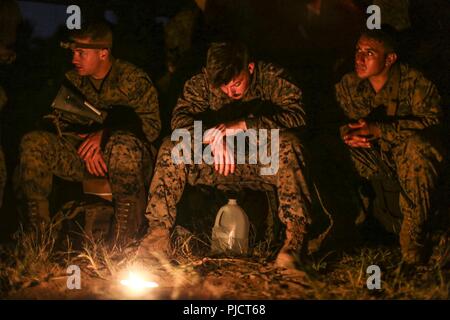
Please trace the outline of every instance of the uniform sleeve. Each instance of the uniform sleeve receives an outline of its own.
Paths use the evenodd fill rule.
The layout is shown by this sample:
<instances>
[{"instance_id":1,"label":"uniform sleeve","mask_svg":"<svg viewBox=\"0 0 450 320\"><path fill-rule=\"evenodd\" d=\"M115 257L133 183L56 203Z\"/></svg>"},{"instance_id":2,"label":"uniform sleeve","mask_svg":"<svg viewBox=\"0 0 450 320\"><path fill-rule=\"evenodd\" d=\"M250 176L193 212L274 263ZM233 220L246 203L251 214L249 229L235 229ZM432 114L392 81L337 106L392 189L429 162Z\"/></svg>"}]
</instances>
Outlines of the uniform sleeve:
<instances>
[{"instance_id":1,"label":"uniform sleeve","mask_svg":"<svg viewBox=\"0 0 450 320\"><path fill-rule=\"evenodd\" d=\"M159 136L161 129L161 122L160 118L158 98L156 89L148 76L144 74L137 76L133 75L130 77L135 78L127 80L129 105L135 108L135 111L142 120L144 134L149 142L154 142Z\"/></svg>"},{"instance_id":2,"label":"uniform sleeve","mask_svg":"<svg viewBox=\"0 0 450 320\"><path fill-rule=\"evenodd\" d=\"M172 130L183 128L190 130L192 130L194 125L195 115L203 112L209 109L208 90L207 83L202 74L195 76L186 82L182 94L179 98L172 114L171 124Z\"/></svg>"},{"instance_id":3,"label":"uniform sleeve","mask_svg":"<svg viewBox=\"0 0 450 320\"><path fill-rule=\"evenodd\" d=\"M370 114L371 110L368 104L361 100L361 97L355 94L355 89L359 82L350 75L345 75L340 82L335 85L336 100L338 104L344 113L347 118L353 120L358 120L366 117Z\"/></svg>"},{"instance_id":4,"label":"uniform sleeve","mask_svg":"<svg viewBox=\"0 0 450 320\"><path fill-rule=\"evenodd\" d=\"M298 128L306 125L306 115L302 101L302 92L295 84L281 76L282 71L276 71L272 69L267 72L262 80L263 86L263 95L269 98L271 102L279 108L278 112L270 115L262 115L245 119L247 127L254 129L271 129Z\"/></svg>"},{"instance_id":5,"label":"uniform sleeve","mask_svg":"<svg viewBox=\"0 0 450 320\"><path fill-rule=\"evenodd\" d=\"M411 108L411 116L405 117L406 119L398 118L400 119L387 123L378 123L382 133L382 139L389 141L393 141L401 136L410 134L418 130L423 130L430 127L435 126L440 124L440 120L442 115L442 111L440 107L440 97L437 89L434 84L422 76L408 82L408 86L406 90L409 92L407 98Z\"/></svg>"}]
</instances>

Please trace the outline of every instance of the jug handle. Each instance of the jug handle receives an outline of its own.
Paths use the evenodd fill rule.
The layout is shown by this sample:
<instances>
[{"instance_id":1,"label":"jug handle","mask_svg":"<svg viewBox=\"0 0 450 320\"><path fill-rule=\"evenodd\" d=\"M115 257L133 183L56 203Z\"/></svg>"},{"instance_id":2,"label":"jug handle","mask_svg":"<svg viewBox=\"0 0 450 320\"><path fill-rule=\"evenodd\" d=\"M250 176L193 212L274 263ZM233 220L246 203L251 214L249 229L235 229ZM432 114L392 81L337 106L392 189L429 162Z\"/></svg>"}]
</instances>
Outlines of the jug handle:
<instances>
[{"instance_id":1,"label":"jug handle","mask_svg":"<svg viewBox=\"0 0 450 320\"><path fill-rule=\"evenodd\" d=\"M221 208L218 213L216 217L214 226L220 226L220 221L224 212L224 210L225 209Z\"/></svg>"}]
</instances>

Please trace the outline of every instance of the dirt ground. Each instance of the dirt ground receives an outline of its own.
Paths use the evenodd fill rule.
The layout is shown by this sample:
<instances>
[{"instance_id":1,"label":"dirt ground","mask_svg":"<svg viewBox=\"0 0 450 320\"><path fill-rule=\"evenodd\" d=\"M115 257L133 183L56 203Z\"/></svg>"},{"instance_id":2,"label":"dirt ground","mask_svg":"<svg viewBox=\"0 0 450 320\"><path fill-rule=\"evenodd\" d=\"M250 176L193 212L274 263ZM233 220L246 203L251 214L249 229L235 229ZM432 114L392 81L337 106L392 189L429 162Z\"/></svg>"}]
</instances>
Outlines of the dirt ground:
<instances>
[{"instance_id":1,"label":"dirt ground","mask_svg":"<svg viewBox=\"0 0 450 320\"><path fill-rule=\"evenodd\" d=\"M110 261L103 264L95 262L80 255L70 262L80 265L80 289L69 289L73 279L60 264L49 273L42 272L34 277L24 276L7 292L3 292L3 298L8 299L57 300L74 299L103 300L186 300L281 300L304 299L308 300L335 299L449 299L450 269L444 266L444 257L448 266L448 250L445 256L431 262L426 266L416 268L412 271L407 272L400 270L398 261L400 254L397 247L372 249L363 248L350 254L343 253L337 254L330 253L317 259L313 259L300 270L295 271L275 268L271 262L264 259L246 258L201 258L187 262L156 263L152 266L145 265L145 280L157 282L159 287L135 290L123 285L120 281L129 277L129 271L142 274L136 267L123 260L115 260L112 256ZM370 274L366 268L376 263L381 268L381 289L370 290L367 285Z\"/></svg>"},{"instance_id":2,"label":"dirt ground","mask_svg":"<svg viewBox=\"0 0 450 320\"><path fill-rule=\"evenodd\" d=\"M176 277L167 272L157 272L153 279L157 279L159 287L136 292L122 285L119 278L102 279L85 272L81 272L81 289L71 290L67 288L67 276L51 277L45 281L32 283L26 288L21 289L9 295L6 299L152 299L198 299L202 300L217 299L240 299L249 300L272 299L308 299L308 292L311 288L311 281L304 272L299 271L289 274L284 273L266 265L243 260L214 260L204 259L189 271L185 271L184 277L180 280L180 273Z\"/></svg>"}]
</instances>

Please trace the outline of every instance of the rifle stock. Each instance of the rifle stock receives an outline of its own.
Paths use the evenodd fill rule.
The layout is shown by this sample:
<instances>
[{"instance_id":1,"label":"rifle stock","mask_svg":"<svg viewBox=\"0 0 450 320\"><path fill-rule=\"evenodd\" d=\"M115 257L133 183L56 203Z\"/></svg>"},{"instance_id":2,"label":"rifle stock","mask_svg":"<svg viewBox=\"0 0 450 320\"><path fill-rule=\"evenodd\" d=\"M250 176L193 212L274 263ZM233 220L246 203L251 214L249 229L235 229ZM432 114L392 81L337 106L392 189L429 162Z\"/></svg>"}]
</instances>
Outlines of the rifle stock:
<instances>
[{"instance_id":1,"label":"rifle stock","mask_svg":"<svg viewBox=\"0 0 450 320\"><path fill-rule=\"evenodd\" d=\"M93 121L97 123L102 124L106 116L106 113L99 110L88 101L85 98L76 88L67 83L63 83L51 105L51 107L64 113L74 114Z\"/></svg>"}]
</instances>

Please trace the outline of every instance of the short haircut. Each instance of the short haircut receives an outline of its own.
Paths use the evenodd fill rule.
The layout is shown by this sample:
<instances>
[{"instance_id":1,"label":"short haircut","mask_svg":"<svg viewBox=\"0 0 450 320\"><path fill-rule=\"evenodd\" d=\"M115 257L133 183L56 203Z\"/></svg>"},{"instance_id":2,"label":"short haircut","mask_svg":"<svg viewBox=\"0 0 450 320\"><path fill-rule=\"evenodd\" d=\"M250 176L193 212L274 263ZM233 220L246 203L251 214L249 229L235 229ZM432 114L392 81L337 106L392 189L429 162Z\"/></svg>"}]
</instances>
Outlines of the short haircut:
<instances>
[{"instance_id":1,"label":"short haircut","mask_svg":"<svg viewBox=\"0 0 450 320\"><path fill-rule=\"evenodd\" d=\"M69 34L72 39L82 39L89 38L93 42L108 43L111 48L113 41L113 37L112 30L109 24L105 21L99 20L100 21L87 22L86 24L82 25L81 29L76 29L72 30Z\"/></svg>"},{"instance_id":2,"label":"short haircut","mask_svg":"<svg viewBox=\"0 0 450 320\"><path fill-rule=\"evenodd\" d=\"M373 39L379 42L383 43L387 53L399 53L399 38L398 33L396 29L390 25L386 24L382 24L380 29L366 30L362 32L360 37L366 37L370 39Z\"/></svg>"},{"instance_id":3,"label":"short haircut","mask_svg":"<svg viewBox=\"0 0 450 320\"><path fill-rule=\"evenodd\" d=\"M247 70L250 59L247 47L243 43L221 42L217 42L211 44L207 54L206 72L213 86L216 87L229 83L234 78L240 74L243 70Z\"/></svg>"}]
</instances>

